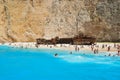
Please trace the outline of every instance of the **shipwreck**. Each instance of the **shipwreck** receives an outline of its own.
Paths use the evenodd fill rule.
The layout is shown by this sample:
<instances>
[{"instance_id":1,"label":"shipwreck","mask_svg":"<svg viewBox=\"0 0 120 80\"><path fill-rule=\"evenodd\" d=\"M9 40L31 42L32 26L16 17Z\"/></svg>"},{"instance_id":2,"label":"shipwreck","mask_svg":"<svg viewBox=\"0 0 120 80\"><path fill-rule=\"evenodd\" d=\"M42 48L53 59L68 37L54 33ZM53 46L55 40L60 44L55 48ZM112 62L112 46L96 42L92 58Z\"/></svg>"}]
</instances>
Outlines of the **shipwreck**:
<instances>
[{"instance_id":1,"label":"shipwreck","mask_svg":"<svg viewBox=\"0 0 120 80\"><path fill-rule=\"evenodd\" d=\"M88 36L82 36L84 35L80 36L82 35L77 35L71 38L62 38L56 37L48 40L46 39L40 38L36 39L36 43L39 45L40 44L47 44L45 45L53 44L51 45L60 44L65 44L78 45L91 45L95 43L96 42L96 38Z\"/></svg>"}]
</instances>

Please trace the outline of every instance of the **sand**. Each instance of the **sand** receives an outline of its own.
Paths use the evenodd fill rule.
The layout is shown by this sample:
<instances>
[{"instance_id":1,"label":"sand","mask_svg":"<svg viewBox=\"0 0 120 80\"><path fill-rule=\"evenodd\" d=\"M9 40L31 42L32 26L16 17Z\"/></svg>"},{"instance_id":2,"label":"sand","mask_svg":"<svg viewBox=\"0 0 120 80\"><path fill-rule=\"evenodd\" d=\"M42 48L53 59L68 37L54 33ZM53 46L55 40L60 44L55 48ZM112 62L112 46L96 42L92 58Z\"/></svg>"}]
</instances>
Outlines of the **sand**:
<instances>
[{"instance_id":1,"label":"sand","mask_svg":"<svg viewBox=\"0 0 120 80\"><path fill-rule=\"evenodd\" d=\"M76 45L62 44L63 45L59 44L55 45L57 46L51 45L40 45L37 47L34 45L37 43L33 42L17 42L15 43L7 43L3 44L6 45L18 48L51 48L58 49L69 50L73 51L74 49L75 51ZM120 47L120 43L115 43L117 44L111 43L106 43L108 42L104 43L96 43L96 45L94 45L94 47L93 51L96 49L98 49L99 52L108 52L108 48L110 45L110 52L116 52L119 50L117 49L119 44ZM79 50L87 50L92 51L91 47L93 46L90 45L77 45L77 48L79 48ZM102 48L103 46L104 44L104 48Z\"/></svg>"},{"instance_id":2,"label":"sand","mask_svg":"<svg viewBox=\"0 0 120 80\"><path fill-rule=\"evenodd\" d=\"M94 45L76 45L64 44L60 45L62 44L57 44L56 46L52 45L38 45L38 47L36 47L36 43L34 42L18 42L14 43L8 43L0 44L1 45L5 45L10 46L14 48L24 48L27 49L28 48L37 49L35 48L40 49L42 48L47 49L54 49L69 50L70 52L77 51L75 52L84 51L91 51L94 53L92 54L106 53L104 54L105 56L107 52L107 56L114 56L115 55L116 56L120 56L120 52L119 55L118 55L118 51L120 51L120 43L110 43L106 42L102 43L96 43L96 45L92 46ZM108 47L110 47L110 49L108 52ZM103 47L104 44L104 49ZM118 48L119 45L119 50ZM93 46L93 51L92 49Z\"/></svg>"}]
</instances>

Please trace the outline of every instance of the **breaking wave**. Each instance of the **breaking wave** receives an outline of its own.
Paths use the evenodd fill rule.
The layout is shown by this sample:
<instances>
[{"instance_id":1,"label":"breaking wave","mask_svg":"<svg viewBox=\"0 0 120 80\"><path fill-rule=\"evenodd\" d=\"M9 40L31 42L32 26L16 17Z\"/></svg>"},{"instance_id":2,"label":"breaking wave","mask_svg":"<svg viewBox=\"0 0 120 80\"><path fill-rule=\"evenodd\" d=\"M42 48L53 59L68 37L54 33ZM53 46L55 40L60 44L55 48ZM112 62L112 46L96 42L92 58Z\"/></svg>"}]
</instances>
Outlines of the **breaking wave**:
<instances>
[{"instance_id":1,"label":"breaking wave","mask_svg":"<svg viewBox=\"0 0 120 80\"><path fill-rule=\"evenodd\" d=\"M65 61L72 63L89 63L102 64L107 64L105 65L113 64L114 66L114 60L111 59L113 58L101 57L90 57L78 55L62 55L60 56L59 57L59 58Z\"/></svg>"},{"instance_id":2,"label":"breaking wave","mask_svg":"<svg viewBox=\"0 0 120 80\"><path fill-rule=\"evenodd\" d=\"M69 62L89 62L94 60L92 58L82 57L84 56L71 55L62 55L64 56L59 56L60 59L61 57L61 59L66 61Z\"/></svg>"}]
</instances>

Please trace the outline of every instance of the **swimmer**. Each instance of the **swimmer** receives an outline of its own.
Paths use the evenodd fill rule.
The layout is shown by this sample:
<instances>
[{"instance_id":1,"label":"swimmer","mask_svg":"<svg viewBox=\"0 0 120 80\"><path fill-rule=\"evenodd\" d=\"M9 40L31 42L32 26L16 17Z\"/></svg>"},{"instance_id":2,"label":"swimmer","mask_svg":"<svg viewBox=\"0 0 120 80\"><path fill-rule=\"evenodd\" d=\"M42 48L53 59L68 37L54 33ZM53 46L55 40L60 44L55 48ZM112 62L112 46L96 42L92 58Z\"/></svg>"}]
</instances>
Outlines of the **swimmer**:
<instances>
[{"instance_id":1,"label":"swimmer","mask_svg":"<svg viewBox=\"0 0 120 80\"><path fill-rule=\"evenodd\" d=\"M97 52L97 50L95 48L93 52L94 52L95 55Z\"/></svg>"},{"instance_id":2,"label":"swimmer","mask_svg":"<svg viewBox=\"0 0 120 80\"><path fill-rule=\"evenodd\" d=\"M107 55L110 56L111 56L111 54Z\"/></svg>"},{"instance_id":3,"label":"swimmer","mask_svg":"<svg viewBox=\"0 0 120 80\"><path fill-rule=\"evenodd\" d=\"M115 55L112 56L115 57Z\"/></svg>"},{"instance_id":4,"label":"swimmer","mask_svg":"<svg viewBox=\"0 0 120 80\"><path fill-rule=\"evenodd\" d=\"M97 55L99 52L99 50L97 48L96 51Z\"/></svg>"},{"instance_id":5,"label":"swimmer","mask_svg":"<svg viewBox=\"0 0 120 80\"><path fill-rule=\"evenodd\" d=\"M72 54L72 52L69 53Z\"/></svg>"},{"instance_id":6,"label":"swimmer","mask_svg":"<svg viewBox=\"0 0 120 80\"><path fill-rule=\"evenodd\" d=\"M54 56L58 56L57 52L56 54L55 52Z\"/></svg>"}]
</instances>

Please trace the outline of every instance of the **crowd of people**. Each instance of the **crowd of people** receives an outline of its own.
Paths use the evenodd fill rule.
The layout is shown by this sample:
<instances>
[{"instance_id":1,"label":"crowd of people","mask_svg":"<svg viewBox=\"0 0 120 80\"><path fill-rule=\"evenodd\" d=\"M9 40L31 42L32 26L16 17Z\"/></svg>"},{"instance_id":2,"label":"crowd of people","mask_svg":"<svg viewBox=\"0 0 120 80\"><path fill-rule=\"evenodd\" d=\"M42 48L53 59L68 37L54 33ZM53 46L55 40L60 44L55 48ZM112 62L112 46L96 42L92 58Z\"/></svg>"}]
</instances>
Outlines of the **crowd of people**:
<instances>
[{"instance_id":1,"label":"crowd of people","mask_svg":"<svg viewBox=\"0 0 120 80\"><path fill-rule=\"evenodd\" d=\"M114 46L111 46L106 44L98 45L96 44L96 45L89 45L87 46L88 48L91 48L91 50L94 54L99 54L99 52L102 52L103 51L103 52L108 52L109 53L108 56L120 56L120 44L116 44L116 43L114 43ZM82 49L82 48L84 48L85 45L81 45L81 48L77 45L75 46L75 51L80 51L80 49L84 50L84 49ZM117 54L113 55L110 52L113 52L114 49L114 52ZM70 52L70 54L73 52ZM106 57L107 55L105 55ZM85 47L86 48L86 47ZM103 50L104 50L104 51Z\"/></svg>"},{"instance_id":2,"label":"crowd of people","mask_svg":"<svg viewBox=\"0 0 120 80\"><path fill-rule=\"evenodd\" d=\"M81 50L89 50L93 52L94 54L98 54L103 51L103 52L107 52L110 54L104 56L120 56L120 44L118 43L109 43L112 45L101 43L101 44L87 45L74 45L66 44L52 45L38 45L35 43L22 43L24 44L20 43L9 43L8 45L12 46L13 47L26 48L26 49L29 48L39 48L43 47L52 48L67 49L69 50L70 49L75 51L78 52ZM115 52L116 54L117 55L113 55L109 52ZM58 56L57 52L55 55L56 56ZM70 52L70 54L73 54L73 52Z\"/></svg>"}]
</instances>

